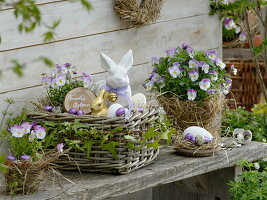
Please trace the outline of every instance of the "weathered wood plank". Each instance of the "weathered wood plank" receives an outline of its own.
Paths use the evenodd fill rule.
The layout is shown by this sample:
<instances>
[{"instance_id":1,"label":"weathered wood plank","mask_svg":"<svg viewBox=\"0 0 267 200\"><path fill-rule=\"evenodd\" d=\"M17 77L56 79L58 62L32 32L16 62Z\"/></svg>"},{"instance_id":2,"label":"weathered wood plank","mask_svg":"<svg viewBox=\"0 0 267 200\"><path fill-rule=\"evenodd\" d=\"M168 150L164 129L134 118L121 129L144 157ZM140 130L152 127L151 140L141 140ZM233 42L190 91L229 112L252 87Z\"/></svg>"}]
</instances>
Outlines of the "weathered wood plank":
<instances>
[{"instance_id":1,"label":"weathered wood plank","mask_svg":"<svg viewBox=\"0 0 267 200\"><path fill-rule=\"evenodd\" d=\"M96 200L103 199L110 197L114 197L142 190L148 188L188 178L213 171L234 166L235 163L242 159L250 161L256 160L265 157L267 154L267 143L252 142L240 148L231 151L227 151L227 157L224 151L219 152L219 154L213 157L197 158L190 158L178 156L170 149L166 149L162 150L158 159L154 164L138 170L126 175L117 176L113 175L97 174L90 174L69 173L63 174L76 184L64 183L62 182L62 188L57 187L50 184L45 187L45 191L41 191L37 194L26 196L18 196L13 198L22 200L51 199L55 200L80 199ZM0 196L0 199L5 198L4 196Z\"/></svg>"},{"instance_id":2,"label":"weathered wood plank","mask_svg":"<svg viewBox=\"0 0 267 200\"><path fill-rule=\"evenodd\" d=\"M120 21L113 8L114 6L114 0L90 0L93 8L89 13L84 9L80 3L73 3L66 1L57 2L40 6L43 15L43 19L46 24L52 24L54 19L61 19L61 23L56 31L55 41L78 37L86 36L116 30L123 29L122 23ZM8 10L8 11L0 13L0 24L6 24L1 29L2 43L0 47L0 51L18 48L26 46L37 45L43 43L41 35L47 30L44 28L38 28L33 33L25 34L26 33L20 34L17 30L18 19L17 21L13 14L13 10ZM200 0L196 2L193 0L168 0L163 3L162 14L158 21L159 22L171 20L193 16L207 14L209 11L209 2L205 0ZM198 5L191 6L196 3Z\"/></svg>"},{"instance_id":3,"label":"weathered wood plank","mask_svg":"<svg viewBox=\"0 0 267 200\"><path fill-rule=\"evenodd\" d=\"M252 58L251 55L250 49L239 48L233 49L227 48L223 48L223 58L237 58L246 59L250 59Z\"/></svg>"},{"instance_id":4,"label":"weathered wood plank","mask_svg":"<svg viewBox=\"0 0 267 200\"><path fill-rule=\"evenodd\" d=\"M17 59L21 62L28 63L24 71L25 73L24 77L18 79L16 75L9 70L5 70L1 80L0 93L7 91L39 84L41 73L50 71L50 69L40 63L32 63L31 61L41 56L45 56L49 57L56 62L60 64L67 62L75 63L79 68L79 71L85 71L89 73L95 73L103 71L99 65L99 54L101 51L106 53L118 61L130 47L133 51L135 64L140 64L150 61L151 56L160 56L164 54L164 49L172 48L185 42L191 44L197 49L205 49L218 48L221 42L217 40L220 30L220 23L218 23L217 17L211 17L207 15L203 15L190 18L187 18L155 24L138 29L132 29L115 32L111 32L103 34L74 39L50 44L0 53L1 66L7 67L10 66L10 59ZM17 80L12 82L9 80Z\"/></svg>"}]
</instances>

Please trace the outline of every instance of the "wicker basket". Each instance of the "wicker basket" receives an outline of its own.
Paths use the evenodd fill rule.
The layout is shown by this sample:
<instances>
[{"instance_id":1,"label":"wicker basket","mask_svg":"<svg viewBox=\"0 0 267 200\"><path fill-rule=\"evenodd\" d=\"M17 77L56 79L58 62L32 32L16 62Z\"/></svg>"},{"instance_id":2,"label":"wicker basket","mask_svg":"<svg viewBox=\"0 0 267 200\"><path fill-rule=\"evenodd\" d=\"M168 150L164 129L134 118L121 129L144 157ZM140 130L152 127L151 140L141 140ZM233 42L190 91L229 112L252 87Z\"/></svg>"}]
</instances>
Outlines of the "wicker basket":
<instances>
[{"instance_id":1,"label":"wicker basket","mask_svg":"<svg viewBox=\"0 0 267 200\"><path fill-rule=\"evenodd\" d=\"M229 107L234 108L237 106L242 106L246 108L247 110L251 110L252 106L257 103L259 102L261 92L259 83L257 80L256 68L251 60L236 58L225 58L224 61L225 62L228 69L230 69L230 66L233 65L237 68L238 72L238 76L233 76L233 81L232 86L231 93L227 95L227 99L229 99L228 104ZM264 79L267 84L267 74L264 74ZM261 64L262 73L264 71L263 67L263 63L259 63ZM236 100L234 101L230 100L232 99Z\"/></svg>"},{"instance_id":2,"label":"wicker basket","mask_svg":"<svg viewBox=\"0 0 267 200\"><path fill-rule=\"evenodd\" d=\"M130 135L135 137L136 141L134 145L137 147L141 145L138 139L141 139L141 133L149 127L154 121L158 119L158 112L156 109L147 110L143 113L135 113L128 121L121 117L113 118L100 117L89 115L78 116L65 113L56 114L52 113L46 113L32 112L27 114L31 119L39 121L73 121L76 119L80 119L80 121L88 125L88 127L94 127L99 130L108 131L120 126L125 131L120 131L120 133L113 137L112 141L119 142L116 148L118 159L115 159L113 155L108 151L100 149L97 143L93 145L90 154L90 158L87 158L86 153L72 149L66 154L61 156L55 163L59 169L66 170L76 170L88 172L99 172L121 174L125 174L149 164L157 157L159 150L152 148L147 148L146 145L153 142L155 138L147 140L141 149L129 149L127 146L127 141L124 137L124 135Z\"/></svg>"}]
</instances>

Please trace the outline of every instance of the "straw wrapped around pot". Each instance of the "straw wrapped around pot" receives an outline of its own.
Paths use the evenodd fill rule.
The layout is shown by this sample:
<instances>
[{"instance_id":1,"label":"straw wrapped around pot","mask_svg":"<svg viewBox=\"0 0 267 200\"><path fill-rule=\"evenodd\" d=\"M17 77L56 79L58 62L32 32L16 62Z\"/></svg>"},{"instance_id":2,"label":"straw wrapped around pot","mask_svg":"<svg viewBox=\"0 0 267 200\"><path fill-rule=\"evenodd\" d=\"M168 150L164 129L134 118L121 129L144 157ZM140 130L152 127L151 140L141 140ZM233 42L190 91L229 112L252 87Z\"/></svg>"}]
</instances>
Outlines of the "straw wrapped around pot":
<instances>
[{"instance_id":1,"label":"straw wrapped around pot","mask_svg":"<svg viewBox=\"0 0 267 200\"><path fill-rule=\"evenodd\" d=\"M161 6L162 4L162 0L134 0L116 0L115 3L115 9L118 13L120 16L122 21L131 23L134 25L141 25L148 24L155 21L160 15Z\"/></svg>"}]
</instances>

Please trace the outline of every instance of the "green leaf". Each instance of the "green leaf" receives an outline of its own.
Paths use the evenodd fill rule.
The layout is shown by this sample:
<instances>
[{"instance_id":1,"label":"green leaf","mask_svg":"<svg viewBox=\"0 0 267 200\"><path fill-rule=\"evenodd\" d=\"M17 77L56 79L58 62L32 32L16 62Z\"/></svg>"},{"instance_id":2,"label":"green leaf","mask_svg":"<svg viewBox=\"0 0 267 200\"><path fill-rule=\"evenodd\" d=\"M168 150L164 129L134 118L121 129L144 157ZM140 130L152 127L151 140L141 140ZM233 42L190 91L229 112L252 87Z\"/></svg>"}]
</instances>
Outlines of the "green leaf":
<instances>
[{"instance_id":1,"label":"green leaf","mask_svg":"<svg viewBox=\"0 0 267 200\"><path fill-rule=\"evenodd\" d=\"M50 41L54 39L54 33L50 31L49 31L43 34L43 41L46 42Z\"/></svg>"},{"instance_id":2,"label":"green leaf","mask_svg":"<svg viewBox=\"0 0 267 200\"><path fill-rule=\"evenodd\" d=\"M80 0L81 4L89 11L92 7L90 3L86 0Z\"/></svg>"},{"instance_id":3,"label":"green leaf","mask_svg":"<svg viewBox=\"0 0 267 200\"><path fill-rule=\"evenodd\" d=\"M62 20L56 20L55 22L54 20L52 27L50 28L54 29L58 27L61 21Z\"/></svg>"},{"instance_id":4,"label":"green leaf","mask_svg":"<svg viewBox=\"0 0 267 200\"><path fill-rule=\"evenodd\" d=\"M107 151L111 152L115 159L118 160L118 157L116 148L115 148L117 144L118 146L119 142L111 141L113 142L110 142L106 144L102 144L101 147L103 150L107 150Z\"/></svg>"},{"instance_id":5,"label":"green leaf","mask_svg":"<svg viewBox=\"0 0 267 200\"><path fill-rule=\"evenodd\" d=\"M92 146L94 143L94 141L92 140L85 140L85 142L82 148L86 149L86 158L89 159L90 159L90 155Z\"/></svg>"},{"instance_id":6,"label":"green leaf","mask_svg":"<svg viewBox=\"0 0 267 200\"><path fill-rule=\"evenodd\" d=\"M147 147L149 148L153 147L151 148L157 149L159 149L157 148L161 145L158 143L158 140L154 140L156 141L150 144L147 144Z\"/></svg>"},{"instance_id":7,"label":"green leaf","mask_svg":"<svg viewBox=\"0 0 267 200\"><path fill-rule=\"evenodd\" d=\"M24 76L23 75L23 68L26 66L24 64L20 64L17 60L11 60L11 62L13 65L11 67L12 71L18 75L20 77Z\"/></svg>"},{"instance_id":8,"label":"green leaf","mask_svg":"<svg viewBox=\"0 0 267 200\"><path fill-rule=\"evenodd\" d=\"M54 65L53 61L46 57L41 56L39 59L41 61L46 65L49 67L53 67Z\"/></svg>"},{"instance_id":9,"label":"green leaf","mask_svg":"<svg viewBox=\"0 0 267 200\"><path fill-rule=\"evenodd\" d=\"M135 138L135 137L129 135L125 135L124 137L125 139L133 141L137 141Z\"/></svg>"},{"instance_id":10,"label":"green leaf","mask_svg":"<svg viewBox=\"0 0 267 200\"><path fill-rule=\"evenodd\" d=\"M167 145L171 144L170 143L171 138L172 134L176 133L176 130L174 129L169 129L164 132L163 133L160 138L161 139L166 140L167 141Z\"/></svg>"},{"instance_id":11,"label":"green leaf","mask_svg":"<svg viewBox=\"0 0 267 200\"><path fill-rule=\"evenodd\" d=\"M6 156L4 155L0 155L0 164L4 163L6 160Z\"/></svg>"}]
</instances>

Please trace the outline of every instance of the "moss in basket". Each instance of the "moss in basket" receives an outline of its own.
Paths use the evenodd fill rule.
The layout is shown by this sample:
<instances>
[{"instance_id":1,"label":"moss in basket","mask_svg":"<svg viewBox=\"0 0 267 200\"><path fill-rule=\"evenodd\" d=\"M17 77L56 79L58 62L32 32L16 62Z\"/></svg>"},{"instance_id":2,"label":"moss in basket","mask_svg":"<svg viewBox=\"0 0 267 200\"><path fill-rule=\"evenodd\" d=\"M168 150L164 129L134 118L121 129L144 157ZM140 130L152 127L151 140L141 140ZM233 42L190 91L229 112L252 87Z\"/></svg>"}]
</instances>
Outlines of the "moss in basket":
<instances>
[{"instance_id":1,"label":"moss in basket","mask_svg":"<svg viewBox=\"0 0 267 200\"><path fill-rule=\"evenodd\" d=\"M65 63L65 64L61 66L57 64L56 69L52 70L50 74L44 73L43 76L42 80L42 84L47 90L47 94L48 100L47 104L54 106L63 106L63 104L66 94L73 89L78 87L91 88L92 86L92 79L91 75L84 73L82 73L82 77L80 78L77 76L76 67L69 63Z\"/></svg>"},{"instance_id":2,"label":"moss in basket","mask_svg":"<svg viewBox=\"0 0 267 200\"><path fill-rule=\"evenodd\" d=\"M158 122L152 127L142 133L140 138L135 138L131 131L124 130L121 128L116 128L110 131L98 130L92 127L88 127L87 123L81 123L78 118L73 122L43 122L42 126L46 127L48 135L47 137L51 140L49 143L53 145L59 143L64 143L66 148L70 147L79 151L86 153L88 160L90 156L92 145L97 145L100 149L109 151L113 155L116 160L118 157L116 148L121 144L113 139L120 135L126 139L128 148L133 149L140 149L145 146L150 147L157 149L159 145L159 141L162 139L166 140L169 142L171 138L171 135L176 131L170 127L171 123L165 122ZM146 144L147 140L153 138L155 138L151 144Z\"/></svg>"},{"instance_id":3,"label":"moss in basket","mask_svg":"<svg viewBox=\"0 0 267 200\"><path fill-rule=\"evenodd\" d=\"M225 69L225 64L217 56L217 52L213 50L203 51L196 51L187 44L183 44L182 47L166 50L167 56L159 58L153 57L152 62L153 70L150 77L146 81L144 86L148 90L163 94L166 96L171 96L176 95L182 100L201 101L210 96L222 92L226 95L231 88L232 81L231 76ZM233 65L230 71L234 73L236 70Z\"/></svg>"}]
</instances>

